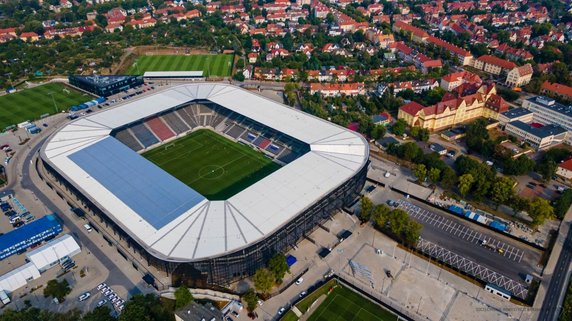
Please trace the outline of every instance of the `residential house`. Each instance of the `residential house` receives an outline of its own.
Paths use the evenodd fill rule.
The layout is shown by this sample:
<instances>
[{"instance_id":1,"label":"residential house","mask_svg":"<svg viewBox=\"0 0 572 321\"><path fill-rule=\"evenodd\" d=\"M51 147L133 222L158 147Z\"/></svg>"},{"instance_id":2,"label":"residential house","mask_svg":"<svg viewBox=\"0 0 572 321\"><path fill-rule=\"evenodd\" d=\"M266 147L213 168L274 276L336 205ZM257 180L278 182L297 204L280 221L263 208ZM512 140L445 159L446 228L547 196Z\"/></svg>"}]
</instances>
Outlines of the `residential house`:
<instances>
[{"instance_id":1,"label":"residential house","mask_svg":"<svg viewBox=\"0 0 572 321\"><path fill-rule=\"evenodd\" d=\"M365 94L365 88L364 83L360 82L356 83L336 83L332 84L328 83L310 83L310 94L319 94L326 97L333 97L343 95L350 96L361 95Z\"/></svg>"},{"instance_id":2,"label":"residential house","mask_svg":"<svg viewBox=\"0 0 572 321\"><path fill-rule=\"evenodd\" d=\"M557 175L562 177L566 179L572 179L572 159L570 159L568 160L563 162L559 164L556 173Z\"/></svg>"},{"instance_id":3,"label":"residential house","mask_svg":"<svg viewBox=\"0 0 572 321\"><path fill-rule=\"evenodd\" d=\"M456 72L443 76L440 82L440 86L446 91L451 91L465 83L472 83L476 84L480 86L482 82L481 78L477 75L468 71L462 71L460 72Z\"/></svg>"},{"instance_id":4,"label":"residential house","mask_svg":"<svg viewBox=\"0 0 572 321\"><path fill-rule=\"evenodd\" d=\"M475 60L473 67L477 69L482 70L488 73L496 75L506 74L517 66L514 63L491 55L483 55Z\"/></svg>"},{"instance_id":5,"label":"residential house","mask_svg":"<svg viewBox=\"0 0 572 321\"><path fill-rule=\"evenodd\" d=\"M256 62L258 58L258 53L254 52L252 52L247 55L248 59L248 62L251 63L256 63Z\"/></svg>"},{"instance_id":6,"label":"residential house","mask_svg":"<svg viewBox=\"0 0 572 321\"><path fill-rule=\"evenodd\" d=\"M572 87L567 86L562 84L555 83L551 83L547 81L546 81L542 84L541 89L541 93L544 94L554 97L557 97L564 100L568 101L572 101Z\"/></svg>"},{"instance_id":7,"label":"residential house","mask_svg":"<svg viewBox=\"0 0 572 321\"><path fill-rule=\"evenodd\" d=\"M531 80L533 73L533 69L531 64L527 64L522 66L513 68L509 73L508 71L507 77L505 82L507 86L512 87L520 87L528 84Z\"/></svg>"},{"instance_id":8,"label":"residential house","mask_svg":"<svg viewBox=\"0 0 572 321\"><path fill-rule=\"evenodd\" d=\"M365 36L366 38L374 44L380 47L385 49L395 42L394 36L392 34L386 35L388 34L384 34L380 31L371 28L366 31Z\"/></svg>"}]
</instances>

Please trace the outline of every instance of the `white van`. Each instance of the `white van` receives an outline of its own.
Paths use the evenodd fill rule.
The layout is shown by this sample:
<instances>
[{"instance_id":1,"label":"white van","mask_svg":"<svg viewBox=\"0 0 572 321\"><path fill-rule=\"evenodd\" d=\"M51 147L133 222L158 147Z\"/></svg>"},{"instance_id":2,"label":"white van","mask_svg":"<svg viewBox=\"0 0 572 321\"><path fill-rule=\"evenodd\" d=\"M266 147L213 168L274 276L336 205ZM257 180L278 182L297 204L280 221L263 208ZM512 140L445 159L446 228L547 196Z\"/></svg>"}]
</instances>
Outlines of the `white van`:
<instances>
[{"instance_id":1,"label":"white van","mask_svg":"<svg viewBox=\"0 0 572 321\"><path fill-rule=\"evenodd\" d=\"M89 224L85 224L83 225L84 227L88 232L88 233L92 231L92 229L90 225Z\"/></svg>"}]
</instances>

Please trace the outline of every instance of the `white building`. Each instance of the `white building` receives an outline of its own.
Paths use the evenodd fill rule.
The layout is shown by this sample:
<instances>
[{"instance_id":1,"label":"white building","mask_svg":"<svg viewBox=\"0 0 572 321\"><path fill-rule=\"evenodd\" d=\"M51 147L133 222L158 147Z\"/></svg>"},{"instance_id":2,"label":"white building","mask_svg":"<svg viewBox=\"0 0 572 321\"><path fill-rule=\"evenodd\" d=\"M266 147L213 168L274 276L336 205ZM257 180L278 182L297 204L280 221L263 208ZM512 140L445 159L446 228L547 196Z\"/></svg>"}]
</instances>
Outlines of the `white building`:
<instances>
[{"instance_id":1,"label":"white building","mask_svg":"<svg viewBox=\"0 0 572 321\"><path fill-rule=\"evenodd\" d=\"M540 127L536 127L518 120L506 124L505 130L508 134L512 135L527 143L536 150L544 150L564 142L568 137L568 131L560 126L551 124Z\"/></svg>"},{"instance_id":2,"label":"white building","mask_svg":"<svg viewBox=\"0 0 572 321\"><path fill-rule=\"evenodd\" d=\"M35 265L40 272L43 272L57 264L63 259L67 257L71 257L81 252L81 250L78 244L71 235L68 234L48 242L44 245L26 254L27 260Z\"/></svg>"},{"instance_id":3,"label":"white building","mask_svg":"<svg viewBox=\"0 0 572 321\"><path fill-rule=\"evenodd\" d=\"M570 132L572 131L572 106L568 105L564 105L556 102L553 99L541 96L535 96L537 97L532 97L523 101L522 107L527 109L534 113L533 121L539 123L546 125L551 124L557 125L565 129ZM572 132L568 136L566 143L572 144Z\"/></svg>"}]
</instances>

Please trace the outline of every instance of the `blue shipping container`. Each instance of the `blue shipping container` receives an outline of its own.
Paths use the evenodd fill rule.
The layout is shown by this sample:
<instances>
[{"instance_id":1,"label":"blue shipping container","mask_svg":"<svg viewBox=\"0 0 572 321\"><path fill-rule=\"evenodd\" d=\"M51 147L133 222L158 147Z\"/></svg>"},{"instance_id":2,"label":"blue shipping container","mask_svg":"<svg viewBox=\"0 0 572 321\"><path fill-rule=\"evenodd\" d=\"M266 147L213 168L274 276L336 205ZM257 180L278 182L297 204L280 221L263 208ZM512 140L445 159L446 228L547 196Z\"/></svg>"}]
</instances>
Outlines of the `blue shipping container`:
<instances>
[{"instance_id":1,"label":"blue shipping container","mask_svg":"<svg viewBox=\"0 0 572 321\"><path fill-rule=\"evenodd\" d=\"M503 232L507 230L507 225L503 223L497 221L493 221L488 225L491 227L500 231L504 231Z\"/></svg>"},{"instance_id":2,"label":"blue shipping container","mask_svg":"<svg viewBox=\"0 0 572 321\"><path fill-rule=\"evenodd\" d=\"M6 234L0 235L0 261L19 252L24 251L31 246L42 241L55 236L62 232L62 227L59 223L54 215L48 215L44 217L23 226Z\"/></svg>"}]
</instances>

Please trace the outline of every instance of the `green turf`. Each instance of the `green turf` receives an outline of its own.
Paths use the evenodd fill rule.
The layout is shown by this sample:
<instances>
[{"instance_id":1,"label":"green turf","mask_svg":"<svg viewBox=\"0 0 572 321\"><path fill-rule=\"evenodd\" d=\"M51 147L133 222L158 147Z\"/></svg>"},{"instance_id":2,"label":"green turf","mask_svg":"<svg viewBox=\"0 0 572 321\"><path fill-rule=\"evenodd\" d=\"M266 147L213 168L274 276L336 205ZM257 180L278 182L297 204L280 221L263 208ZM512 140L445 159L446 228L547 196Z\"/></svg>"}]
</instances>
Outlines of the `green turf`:
<instances>
[{"instance_id":1,"label":"green turf","mask_svg":"<svg viewBox=\"0 0 572 321\"><path fill-rule=\"evenodd\" d=\"M327 297L323 302L308 319L308 321L390 321L397 320L397 316L391 313L380 306L372 302L351 290L341 286L337 286Z\"/></svg>"},{"instance_id":2,"label":"green turf","mask_svg":"<svg viewBox=\"0 0 572 321\"><path fill-rule=\"evenodd\" d=\"M15 93L0 96L0 130L12 125L28 120L34 120L47 113L52 114L56 112L56 106L58 111L67 110L69 107L92 100L93 97L75 90L60 83L50 83L45 85L23 90ZM53 95L48 94L53 92Z\"/></svg>"},{"instance_id":3,"label":"green turf","mask_svg":"<svg viewBox=\"0 0 572 321\"><path fill-rule=\"evenodd\" d=\"M143 156L204 196L211 200L222 200L227 199L266 176L280 168L280 166L260 153L247 146L229 140L209 130L203 129L192 132L186 136L142 154Z\"/></svg>"},{"instance_id":4,"label":"green turf","mask_svg":"<svg viewBox=\"0 0 572 321\"><path fill-rule=\"evenodd\" d=\"M193 71L202 70L205 76L230 76L232 69L233 55L218 54L220 55L166 55L144 56L140 56L137 60L128 70L128 74L142 74L147 71Z\"/></svg>"}]
</instances>

